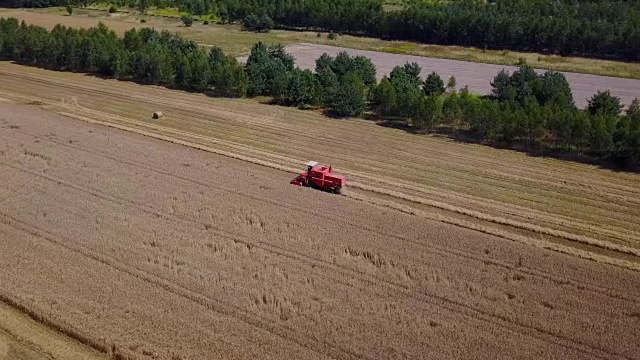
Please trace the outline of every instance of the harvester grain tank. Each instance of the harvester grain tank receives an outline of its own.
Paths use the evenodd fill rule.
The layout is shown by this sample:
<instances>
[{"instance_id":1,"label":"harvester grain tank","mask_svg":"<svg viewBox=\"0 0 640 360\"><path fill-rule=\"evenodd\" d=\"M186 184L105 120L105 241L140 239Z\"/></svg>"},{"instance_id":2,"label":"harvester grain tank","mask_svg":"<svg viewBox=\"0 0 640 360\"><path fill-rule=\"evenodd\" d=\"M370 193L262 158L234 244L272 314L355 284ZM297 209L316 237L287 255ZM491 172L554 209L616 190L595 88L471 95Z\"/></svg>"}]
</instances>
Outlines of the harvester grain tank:
<instances>
[{"instance_id":1,"label":"harvester grain tank","mask_svg":"<svg viewBox=\"0 0 640 360\"><path fill-rule=\"evenodd\" d=\"M309 162L307 165L307 170L301 173L289 183L301 186L309 187L338 194L341 194L346 184L346 180L344 176L333 173L331 166L319 165L318 162Z\"/></svg>"}]
</instances>

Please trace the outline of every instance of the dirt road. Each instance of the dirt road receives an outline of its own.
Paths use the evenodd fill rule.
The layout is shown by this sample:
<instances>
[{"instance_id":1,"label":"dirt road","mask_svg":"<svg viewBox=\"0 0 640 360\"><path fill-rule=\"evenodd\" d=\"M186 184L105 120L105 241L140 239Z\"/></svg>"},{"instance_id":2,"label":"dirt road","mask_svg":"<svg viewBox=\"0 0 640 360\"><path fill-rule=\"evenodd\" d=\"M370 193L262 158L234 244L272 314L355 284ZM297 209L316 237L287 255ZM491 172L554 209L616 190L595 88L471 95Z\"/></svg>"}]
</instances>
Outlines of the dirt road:
<instances>
[{"instance_id":1,"label":"dirt road","mask_svg":"<svg viewBox=\"0 0 640 360\"><path fill-rule=\"evenodd\" d=\"M422 68L421 74L423 78L433 71L437 72L445 81L451 76L456 76L458 89L468 85L471 91L479 93L491 93L491 82L498 72L504 69L510 72L514 72L517 68L512 66L476 63L462 61L368 51L313 44L289 45L286 50L295 57L297 65L302 68L315 69L315 60L325 53L334 56L340 52L345 51L352 55L362 55L372 59L378 70L377 74L379 78L390 73L395 66L401 66L408 62L417 62ZM588 99L598 91L610 90L613 95L620 97L622 104L628 104L635 98L640 96L640 80L627 79L565 72L564 74L571 86L576 105L580 107L585 107Z\"/></svg>"},{"instance_id":2,"label":"dirt road","mask_svg":"<svg viewBox=\"0 0 640 360\"><path fill-rule=\"evenodd\" d=\"M640 305L637 273L518 243L339 196L288 186L288 173L137 135L59 116L31 107L0 102L0 183L0 279L3 295L67 326L88 342L147 358L279 358L395 358L446 359L498 358L639 359L640 350Z\"/></svg>"}]
</instances>

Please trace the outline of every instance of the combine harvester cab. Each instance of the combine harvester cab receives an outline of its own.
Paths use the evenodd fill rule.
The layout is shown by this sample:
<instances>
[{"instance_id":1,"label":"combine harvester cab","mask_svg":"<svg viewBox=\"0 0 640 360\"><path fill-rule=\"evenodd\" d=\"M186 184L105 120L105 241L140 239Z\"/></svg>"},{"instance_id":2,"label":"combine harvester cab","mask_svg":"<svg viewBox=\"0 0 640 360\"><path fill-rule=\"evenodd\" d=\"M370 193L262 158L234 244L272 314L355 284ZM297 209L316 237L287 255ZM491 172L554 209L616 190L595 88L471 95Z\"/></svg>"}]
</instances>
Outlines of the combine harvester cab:
<instances>
[{"instance_id":1,"label":"combine harvester cab","mask_svg":"<svg viewBox=\"0 0 640 360\"><path fill-rule=\"evenodd\" d=\"M343 191L346 184L346 179L344 176L333 173L331 166L320 165L316 162L309 162L307 165L307 170L303 172L291 181L290 183L300 186L312 187L313 188L338 194L342 194Z\"/></svg>"}]
</instances>

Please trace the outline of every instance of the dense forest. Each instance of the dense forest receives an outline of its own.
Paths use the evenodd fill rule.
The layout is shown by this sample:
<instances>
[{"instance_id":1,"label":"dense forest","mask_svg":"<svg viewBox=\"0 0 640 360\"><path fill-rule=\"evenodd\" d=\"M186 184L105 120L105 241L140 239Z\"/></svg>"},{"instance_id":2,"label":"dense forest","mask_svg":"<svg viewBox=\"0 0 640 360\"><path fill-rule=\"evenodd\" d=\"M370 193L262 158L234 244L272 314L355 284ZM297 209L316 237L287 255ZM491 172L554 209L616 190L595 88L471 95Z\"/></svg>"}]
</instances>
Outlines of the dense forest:
<instances>
[{"instance_id":1,"label":"dense forest","mask_svg":"<svg viewBox=\"0 0 640 360\"><path fill-rule=\"evenodd\" d=\"M513 73L499 72L492 82L493 92L488 96L473 95L465 88L456 90L455 77L448 79L447 84L435 71L422 80L420 67L416 63L399 65L379 82L376 78L376 68L369 58L341 53L334 57L324 55L317 59L315 72L297 68L293 57L280 45L255 44L245 66L216 47L207 52L195 43L165 31L161 32L148 28L128 30L121 38L102 24L95 28L78 30L58 25L50 31L38 26L29 26L14 19L0 19L0 60L13 60L22 64L62 70L92 73L107 77L165 86L226 97L269 96L277 104L302 108L320 108L329 116L369 116L386 123L400 125L412 131L442 132L476 142L538 152L575 155L600 159L631 168L637 167L640 159L640 102L636 99L623 114L619 99L604 91L593 95L586 110L576 109L568 82L561 73L549 71L540 76L525 64Z\"/></svg>"},{"instance_id":2,"label":"dense forest","mask_svg":"<svg viewBox=\"0 0 640 360\"><path fill-rule=\"evenodd\" d=\"M434 44L472 46L491 49L506 49L636 61L640 60L640 5L637 1L619 0L501 0L486 1L474 0L429 1L419 0L408 0L406 6L392 11L385 11L381 0L109 0L113 5L137 7L143 10L153 6L178 8L196 15L213 14L225 22L243 22L259 19L275 27L314 30L322 30L392 39L415 41ZM86 0L10 0L6 2L15 6L50 6L70 3L79 6L90 2Z\"/></svg>"}]
</instances>

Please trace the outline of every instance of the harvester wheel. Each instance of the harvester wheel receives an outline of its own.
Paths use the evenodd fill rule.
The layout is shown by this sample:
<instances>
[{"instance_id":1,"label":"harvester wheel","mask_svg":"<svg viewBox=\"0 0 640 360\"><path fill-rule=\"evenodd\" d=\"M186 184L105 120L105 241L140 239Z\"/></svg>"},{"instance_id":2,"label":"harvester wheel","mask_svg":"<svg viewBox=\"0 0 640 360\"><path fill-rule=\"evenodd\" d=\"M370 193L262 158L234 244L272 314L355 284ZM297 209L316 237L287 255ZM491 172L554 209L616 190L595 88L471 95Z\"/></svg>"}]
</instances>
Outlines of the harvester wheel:
<instances>
[{"instance_id":1,"label":"harvester wheel","mask_svg":"<svg viewBox=\"0 0 640 360\"><path fill-rule=\"evenodd\" d=\"M334 189L334 193L337 194L343 194L344 190L343 191L343 187L339 186L336 186Z\"/></svg>"}]
</instances>

